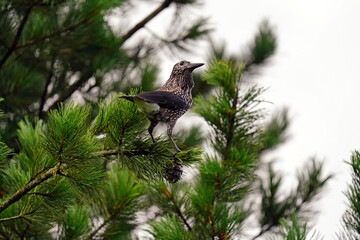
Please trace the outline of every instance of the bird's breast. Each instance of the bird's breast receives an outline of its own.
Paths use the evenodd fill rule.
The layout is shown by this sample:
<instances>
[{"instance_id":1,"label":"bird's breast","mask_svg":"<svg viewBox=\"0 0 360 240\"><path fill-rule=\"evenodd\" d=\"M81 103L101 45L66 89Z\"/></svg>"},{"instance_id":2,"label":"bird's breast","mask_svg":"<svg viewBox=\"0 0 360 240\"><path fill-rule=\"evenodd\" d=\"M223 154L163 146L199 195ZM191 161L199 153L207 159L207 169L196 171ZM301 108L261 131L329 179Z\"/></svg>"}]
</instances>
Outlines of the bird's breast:
<instances>
[{"instance_id":1,"label":"bird's breast","mask_svg":"<svg viewBox=\"0 0 360 240\"><path fill-rule=\"evenodd\" d=\"M192 103L192 98L191 93L186 92L186 91L177 90L172 93L174 94L181 97L184 101L185 100L187 106L187 110L191 107Z\"/></svg>"},{"instance_id":2,"label":"bird's breast","mask_svg":"<svg viewBox=\"0 0 360 240\"><path fill-rule=\"evenodd\" d=\"M188 109L189 108L177 109L172 109L162 108L161 110L160 108L159 115L160 119L159 120L163 122L168 122L175 121L181 117L181 116L185 114Z\"/></svg>"}]
</instances>

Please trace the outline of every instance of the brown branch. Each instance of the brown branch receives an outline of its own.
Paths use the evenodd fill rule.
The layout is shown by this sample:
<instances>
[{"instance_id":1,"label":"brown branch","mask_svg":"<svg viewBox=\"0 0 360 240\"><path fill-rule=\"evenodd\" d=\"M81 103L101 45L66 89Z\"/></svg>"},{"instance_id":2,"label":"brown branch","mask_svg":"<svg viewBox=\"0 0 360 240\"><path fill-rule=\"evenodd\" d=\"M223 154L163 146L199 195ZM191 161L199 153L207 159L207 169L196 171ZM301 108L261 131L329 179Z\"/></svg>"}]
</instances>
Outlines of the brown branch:
<instances>
[{"instance_id":1,"label":"brown branch","mask_svg":"<svg viewBox=\"0 0 360 240\"><path fill-rule=\"evenodd\" d=\"M215 177L217 183L216 185L214 194L212 198L211 205L208 210L209 218L208 222L210 223L211 229L211 238L214 240L216 235L215 222L214 215L212 211L212 208L214 208L215 202L217 198L220 193L220 189L223 185L222 182L221 182L218 174L216 174Z\"/></svg>"},{"instance_id":2,"label":"brown branch","mask_svg":"<svg viewBox=\"0 0 360 240\"><path fill-rule=\"evenodd\" d=\"M255 236L250 240L254 240L258 238L264 234L265 233L271 230L275 225L276 224L273 224L266 227L267 228L262 228L260 232Z\"/></svg>"},{"instance_id":3,"label":"brown branch","mask_svg":"<svg viewBox=\"0 0 360 240\"><path fill-rule=\"evenodd\" d=\"M16 49L17 44L20 38L23 31L25 25L32 9L34 6L34 4L32 4L26 9L23 17L19 25L19 27L15 36L11 44L8 48L7 50L0 60L0 68L2 67L7 60Z\"/></svg>"},{"instance_id":4,"label":"brown branch","mask_svg":"<svg viewBox=\"0 0 360 240\"><path fill-rule=\"evenodd\" d=\"M49 110L55 109L58 105L59 103L63 102L68 98L79 88L89 79L79 79L78 81L71 85L66 88L59 97L48 109Z\"/></svg>"},{"instance_id":5,"label":"brown branch","mask_svg":"<svg viewBox=\"0 0 360 240\"><path fill-rule=\"evenodd\" d=\"M228 120L229 124L226 135L226 145L224 151L224 162L227 163L225 162L229 159L230 153L230 149L234 135L234 128L236 113L238 101L238 97L237 95L239 91L237 87L236 87L235 91L235 95L233 97L235 98L232 104L232 107L228 113Z\"/></svg>"},{"instance_id":6,"label":"brown branch","mask_svg":"<svg viewBox=\"0 0 360 240\"><path fill-rule=\"evenodd\" d=\"M5 218L0 219L0 222L3 222L10 221L23 218L27 215L30 215L36 212L37 208L36 210L31 211L27 213L22 213L16 216Z\"/></svg>"},{"instance_id":7,"label":"brown branch","mask_svg":"<svg viewBox=\"0 0 360 240\"><path fill-rule=\"evenodd\" d=\"M38 114L39 118L41 118L41 120L44 116L44 114L43 110L45 102L48 89L48 87L50 83L53 76L53 71L54 67L55 57L53 56L51 63L50 70L46 80L44 88L41 96L39 109Z\"/></svg>"},{"instance_id":8,"label":"brown branch","mask_svg":"<svg viewBox=\"0 0 360 240\"><path fill-rule=\"evenodd\" d=\"M23 49L22 51L18 51L20 52L16 54L11 60L12 61L8 61L1 67L4 68L12 64L22 56L25 51Z\"/></svg>"},{"instance_id":9,"label":"brown branch","mask_svg":"<svg viewBox=\"0 0 360 240\"><path fill-rule=\"evenodd\" d=\"M1 39L0 38L0 43L3 47L8 48L7 44Z\"/></svg>"},{"instance_id":10,"label":"brown branch","mask_svg":"<svg viewBox=\"0 0 360 240\"><path fill-rule=\"evenodd\" d=\"M91 155L107 156L116 155L120 154L126 156L143 155L147 155L151 153L151 151L141 150L126 150L112 149L110 150L105 150L91 153L93 154ZM171 155L166 155L158 153L157 154L157 155L165 157L174 157Z\"/></svg>"},{"instance_id":11,"label":"brown branch","mask_svg":"<svg viewBox=\"0 0 360 240\"><path fill-rule=\"evenodd\" d=\"M51 168L49 167L45 167L43 168L35 174L32 176L31 177L27 183L25 184L27 184L33 180L42 173Z\"/></svg>"},{"instance_id":12,"label":"brown branch","mask_svg":"<svg viewBox=\"0 0 360 240\"><path fill-rule=\"evenodd\" d=\"M92 155L98 155L105 156L116 155L120 153L119 149L116 149L112 150L105 150L97 152L92 153Z\"/></svg>"},{"instance_id":13,"label":"brown branch","mask_svg":"<svg viewBox=\"0 0 360 240\"><path fill-rule=\"evenodd\" d=\"M134 34L140 29L144 27L147 23L155 17L162 11L170 5L174 0L164 0L164 2L156 9L126 33L122 38L122 44L130 38ZM79 88L88 80L83 80L78 81L72 85L67 88L59 97L49 108L49 110L54 109L56 108L59 103L63 102L68 98ZM84 21L87 19L85 19L76 24L65 29L34 40L31 40L23 45L17 47L20 48L25 47L33 44L37 42L57 35L61 33L66 31L71 30L79 25Z\"/></svg>"},{"instance_id":14,"label":"brown branch","mask_svg":"<svg viewBox=\"0 0 360 240\"><path fill-rule=\"evenodd\" d=\"M38 192L31 192L26 194L33 195L34 195L46 197L50 197L50 194ZM60 175L61 175L61 173L57 173Z\"/></svg>"},{"instance_id":15,"label":"brown branch","mask_svg":"<svg viewBox=\"0 0 360 240\"><path fill-rule=\"evenodd\" d=\"M44 36L34 39L30 40L27 42L21 45L19 45L15 48L18 49L19 49L27 47L35 44L46 39L48 39L69 31L70 31L78 27L90 19L90 17L84 17L84 18L75 24L72 25L66 28L62 29L59 30Z\"/></svg>"},{"instance_id":16,"label":"brown branch","mask_svg":"<svg viewBox=\"0 0 360 240\"><path fill-rule=\"evenodd\" d=\"M121 208L116 209L107 219L105 219L103 223L91 232L88 238L89 239L93 239L93 237L97 234L100 229L101 229L106 225L120 212Z\"/></svg>"},{"instance_id":17,"label":"brown branch","mask_svg":"<svg viewBox=\"0 0 360 240\"><path fill-rule=\"evenodd\" d=\"M0 219L0 222L12 221L13 220L19 219L24 217L23 214L21 214L16 216L5 218Z\"/></svg>"},{"instance_id":18,"label":"brown branch","mask_svg":"<svg viewBox=\"0 0 360 240\"><path fill-rule=\"evenodd\" d=\"M134 34L139 30L144 27L147 23L155 17L162 11L170 5L174 0L164 0L164 2L156 9L141 21L137 24L125 34L122 38L122 43L124 43L126 41Z\"/></svg>"},{"instance_id":19,"label":"brown branch","mask_svg":"<svg viewBox=\"0 0 360 240\"><path fill-rule=\"evenodd\" d=\"M130 38L134 34L140 29L144 27L147 23L155 17L162 11L170 5L174 0L165 0L161 5L141 21L137 24L125 34L122 38L122 44ZM62 94L49 108L49 110L54 109L55 109L60 102L63 102L68 98L79 88L88 80L80 80L75 83L67 88ZM20 48L26 45L34 44L30 42L28 43L23 45L18 47ZM50 34L53 35L55 34Z\"/></svg>"},{"instance_id":20,"label":"brown branch","mask_svg":"<svg viewBox=\"0 0 360 240\"><path fill-rule=\"evenodd\" d=\"M32 194L28 192L30 191L37 186L52 177L60 173L58 172L61 164L60 161L57 165L51 168L44 173L40 175L40 173L35 174L35 177L28 182L19 190L11 196L6 200L0 204L0 213L19 200L25 195L28 194ZM115 150L107 150L95 152L92 153L92 155L107 156L121 154L128 156L141 155L150 153L151 152L142 150L136 151L122 151L118 149L113 149ZM40 172L44 172L43 168ZM32 193L35 194L37 193Z\"/></svg>"},{"instance_id":21,"label":"brown branch","mask_svg":"<svg viewBox=\"0 0 360 240\"><path fill-rule=\"evenodd\" d=\"M37 177L33 180L26 184L19 190L6 200L0 204L0 213L10 206L11 205L19 200L26 194L31 190L40 184L53 176L57 172L55 172L58 168L60 164L59 162L56 166L48 170L48 171L41 175Z\"/></svg>"},{"instance_id":22,"label":"brown branch","mask_svg":"<svg viewBox=\"0 0 360 240\"><path fill-rule=\"evenodd\" d=\"M169 192L166 187L161 187L163 190L167 198L170 200L174 207L176 212L184 223L190 232L192 230L191 226L188 223L182 213L179 207L175 201L174 199Z\"/></svg>"},{"instance_id":23,"label":"brown branch","mask_svg":"<svg viewBox=\"0 0 360 240\"><path fill-rule=\"evenodd\" d=\"M280 224L279 222L272 222L272 223L266 226L261 227L260 232L255 236L250 240L254 240L258 238L267 232L272 230L272 229ZM307 201L302 200L299 204L296 204L294 210L292 211L296 212L301 211L301 208L302 210L304 203L305 205ZM286 214L284 214L284 217L286 218L289 216Z\"/></svg>"}]
</instances>

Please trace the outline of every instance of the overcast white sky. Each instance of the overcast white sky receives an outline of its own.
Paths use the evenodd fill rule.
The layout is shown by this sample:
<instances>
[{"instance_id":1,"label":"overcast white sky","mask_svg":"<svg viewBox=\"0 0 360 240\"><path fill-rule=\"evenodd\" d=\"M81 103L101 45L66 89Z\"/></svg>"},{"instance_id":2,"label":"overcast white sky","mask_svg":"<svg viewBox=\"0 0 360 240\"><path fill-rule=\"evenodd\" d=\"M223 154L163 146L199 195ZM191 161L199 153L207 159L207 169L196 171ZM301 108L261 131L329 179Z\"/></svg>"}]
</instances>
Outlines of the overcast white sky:
<instances>
[{"instance_id":1,"label":"overcast white sky","mask_svg":"<svg viewBox=\"0 0 360 240\"><path fill-rule=\"evenodd\" d=\"M292 123L289 132L291 139L266 158L277 160L275 168L281 170L289 180L293 178L297 171L309 157L314 156L324 160L326 172L335 174L335 178L329 183L327 190L317 205L320 212L315 223L315 228L327 239L337 239L335 234L340 230L340 220L345 208L346 200L343 193L350 179L349 168L344 162L349 160L352 151L360 148L360 133L359 129L360 109L358 98L360 87L359 75L360 65L359 57L360 53L360 0L293 0L289 1L277 0L229 0L225 1L213 0L206 0L201 8L201 15L210 17L210 21L216 30L213 34L216 40L226 42L229 52L240 53L252 39L258 28L259 23L266 18L275 27L278 39L278 49L270 63L256 80L259 84L268 88L264 98L274 103L268 109L278 109L285 106L289 107ZM174 63L173 59L164 59L162 77L163 83L167 78ZM163 21L167 21L166 13L162 14L147 25L151 28L161 28ZM187 60L195 62L203 61L207 58L198 51L199 55L190 56ZM294 187L292 181L287 181L288 187ZM133 18L142 18L144 14L139 14ZM144 8L141 12L149 12L152 10Z\"/></svg>"},{"instance_id":2,"label":"overcast white sky","mask_svg":"<svg viewBox=\"0 0 360 240\"><path fill-rule=\"evenodd\" d=\"M316 228L328 239L336 239L335 233L339 231L340 225L340 219L345 209L345 198L343 193L350 178L349 169L344 160L348 161L353 150L360 148L360 103L358 99L360 87L360 81L359 76L360 64L359 58L360 54L360 1L342 0L294 0L290 1L276 0L231 0L227 1L205 0L203 15L210 16L216 30L215 34L221 39L225 40L231 51L239 52L252 38L257 29L258 24L266 17L275 28L278 38L278 50L270 65L265 68L262 75L257 79L258 83L269 88L265 95L265 99L275 103L269 108L289 107L292 120L292 124L289 132L291 136L290 140L268 158L277 158L276 168L281 169L285 175L291 176L310 156L316 156L325 161L326 172L335 174L335 178L330 183L322 198L317 205L320 212L316 222Z\"/></svg>"}]
</instances>

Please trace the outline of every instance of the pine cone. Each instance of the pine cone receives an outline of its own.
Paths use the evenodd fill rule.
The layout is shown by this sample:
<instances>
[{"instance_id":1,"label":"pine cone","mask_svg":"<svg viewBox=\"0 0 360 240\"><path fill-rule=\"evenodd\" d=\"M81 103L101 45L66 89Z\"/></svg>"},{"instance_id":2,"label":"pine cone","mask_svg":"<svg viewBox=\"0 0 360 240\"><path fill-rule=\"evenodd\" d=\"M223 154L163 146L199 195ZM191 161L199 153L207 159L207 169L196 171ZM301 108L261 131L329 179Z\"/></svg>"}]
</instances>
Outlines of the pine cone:
<instances>
[{"instance_id":1,"label":"pine cone","mask_svg":"<svg viewBox=\"0 0 360 240\"><path fill-rule=\"evenodd\" d=\"M181 162L177 160L172 163L168 163L164 170L164 175L165 179L171 183L175 183L181 179L182 172L182 166L183 166Z\"/></svg>"}]
</instances>

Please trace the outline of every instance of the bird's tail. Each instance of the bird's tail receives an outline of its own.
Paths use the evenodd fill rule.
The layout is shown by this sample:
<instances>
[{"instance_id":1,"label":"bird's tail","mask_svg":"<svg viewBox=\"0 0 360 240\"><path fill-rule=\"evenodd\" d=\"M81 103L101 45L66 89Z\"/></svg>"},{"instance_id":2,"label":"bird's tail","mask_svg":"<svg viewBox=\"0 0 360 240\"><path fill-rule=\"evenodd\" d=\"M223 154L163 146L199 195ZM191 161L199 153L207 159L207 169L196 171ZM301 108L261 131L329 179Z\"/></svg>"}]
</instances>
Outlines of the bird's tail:
<instances>
[{"instance_id":1,"label":"bird's tail","mask_svg":"<svg viewBox=\"0 0 360 240\"><path fill-rule=\"evenodd\" d=\"M122 98L123 98L129 101L134 102L134 96L124 95L120 96L117 97Z\"/></svg>"}]
</instances>

